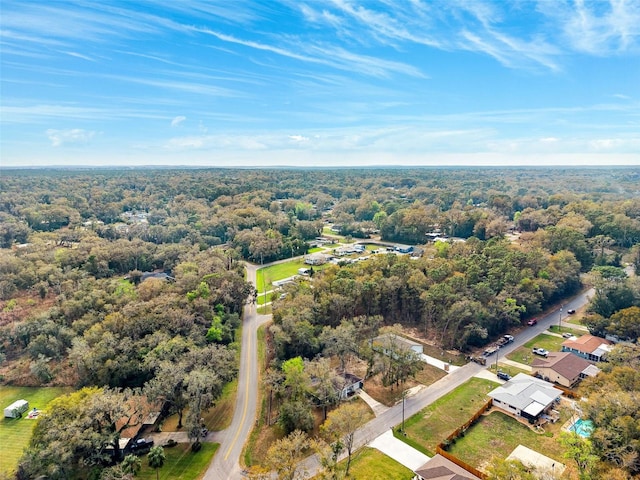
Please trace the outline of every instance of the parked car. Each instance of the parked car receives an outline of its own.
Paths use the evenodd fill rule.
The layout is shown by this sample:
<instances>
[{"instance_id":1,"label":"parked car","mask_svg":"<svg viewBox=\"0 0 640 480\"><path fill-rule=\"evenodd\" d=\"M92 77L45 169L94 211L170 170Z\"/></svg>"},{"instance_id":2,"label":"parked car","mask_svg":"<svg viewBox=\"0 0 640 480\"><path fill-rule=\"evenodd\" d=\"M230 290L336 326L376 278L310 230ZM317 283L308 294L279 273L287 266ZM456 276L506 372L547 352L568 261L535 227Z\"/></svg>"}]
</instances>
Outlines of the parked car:
<instances>
[{"instance_id":1,"label":"parked car","mask_svg":"<svg viewBox=\"0 0 640 480\"><path fill-rule=\"evenodd\" d=\"M131 449L134 450L143 450L150 449L154 444L154 440L152 439L139 438L131 445Z\"/></svg>"},{"instance_id":2,"label":"parked car","mask_svg":"<svg viewBox=\"0 0 640 480\"><path fill-rule=\"evenodd\" d=\"M566 332L562 334L562 337L565 338L570 338L574 336L574 335L568 332Z\"/></svg>"},{"instance_id":3,"label":"parked car","mask_svg":"<svg viewBox=\"0 0 640 480\"><path fill-rule=\"evenodd\" d=\"M539 355L545 357L547 357L549 352L546 349L542 348L533 348L532 350L533 354Z\"/></svg>"},{"instance_id":4,"label":"parked car","mask_svg":"<svg viewBox=\"0 0 640 480\"><path fill-rule=\"evenodd\" d=\"M576 310L574 309L569 309L568 308L567 313L571 315L571 314L575 314Z\"/></svg>"},{"instance_id":5,"label":"parked car","mask_svg":"<svg viewBox=\"0 0 640 480\"><path fill-rule=\"evenodd\" d=\"M505 372L498 370L497 375L498 378L507 381L511 379L511 376Z\"/></svg>"},{"instance_id":6,"label":"parked car","mask_svg":"<svg viewBox=\"0 0 640 480\"><path fill-rule=\"evenodd\" d=\"M538 322L539 321L535 318L528 320L527 323L529 326L533 326L537 324Z\"/></svg>"}]
</instances>

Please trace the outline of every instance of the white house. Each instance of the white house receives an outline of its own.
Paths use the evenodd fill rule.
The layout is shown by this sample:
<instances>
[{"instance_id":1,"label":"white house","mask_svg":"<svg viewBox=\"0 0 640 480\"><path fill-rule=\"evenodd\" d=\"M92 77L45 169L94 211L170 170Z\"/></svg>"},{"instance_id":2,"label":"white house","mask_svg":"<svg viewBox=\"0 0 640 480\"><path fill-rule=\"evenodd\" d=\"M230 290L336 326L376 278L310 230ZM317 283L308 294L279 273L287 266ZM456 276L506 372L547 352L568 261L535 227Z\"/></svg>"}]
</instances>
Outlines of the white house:
<instances>
[{"instance_id":1,"label":"white house","mask_svg":"<svg viewBox=\"0 0 640 480\"><path fill-rule=\"evenodd\" d=\"M488 393L488 396L492 398L494 406L507 412L526 419L532 424L545 412L551 409L555 402L558 401L562 391L556 388L550 383L523 373L519 373L506 383Z\"/></svg>"},{"instance_id":2,"label":"white house","mask_svg":"<svg viewBox=\"0 0 640 480\"><path fill-rule=\"evenodd\" d=\"M423 353L423 345L419 343L398 335L392 333L389 333L373 338L372 347L381 349L385 354L389 354L389 351L394 349L394 348L402 350L411 350L419 355Z\"/></svg>"}]
</instances>

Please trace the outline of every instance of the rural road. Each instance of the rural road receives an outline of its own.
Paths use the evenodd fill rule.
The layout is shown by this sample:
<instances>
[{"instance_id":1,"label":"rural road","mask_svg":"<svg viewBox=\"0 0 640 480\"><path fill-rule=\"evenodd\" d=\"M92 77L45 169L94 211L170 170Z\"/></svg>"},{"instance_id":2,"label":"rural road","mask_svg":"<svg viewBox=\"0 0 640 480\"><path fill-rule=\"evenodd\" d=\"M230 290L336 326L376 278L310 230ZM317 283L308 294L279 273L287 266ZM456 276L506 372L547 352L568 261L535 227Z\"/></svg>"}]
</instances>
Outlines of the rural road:
<instances>
[{"instance_id":1,"label":"rural road","mask_svg":"<svg viewBox=\"0 0 640 480\"><path fill-rule=\"evenodd\" d=\"M257 328L271 319L271 315L261 315L257 313L257 307L252 302L244 306L240 364L238 379L238 387L234 415L230 427L221 432L217 432L216 438L221 444L204 476L203 480L216 480L239 479L243 478L239 460L246 442L255 423L258 400L259 372L257 352ZM247 281L256 285L256 272L259 266L246 263Z\"/></svg>"}]
</instances>

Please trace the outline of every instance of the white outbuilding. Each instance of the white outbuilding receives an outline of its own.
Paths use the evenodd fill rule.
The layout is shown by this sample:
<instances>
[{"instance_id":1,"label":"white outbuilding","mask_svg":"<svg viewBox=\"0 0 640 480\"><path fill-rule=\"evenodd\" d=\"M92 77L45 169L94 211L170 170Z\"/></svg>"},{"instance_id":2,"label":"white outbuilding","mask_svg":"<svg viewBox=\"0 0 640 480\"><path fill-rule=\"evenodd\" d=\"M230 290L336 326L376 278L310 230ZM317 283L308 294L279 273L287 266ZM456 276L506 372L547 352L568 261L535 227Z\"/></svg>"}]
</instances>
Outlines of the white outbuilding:
<instances>
[{"instance_id":1,"label":"white outbuilding","mask_svg":"<svg viewBox=\"0 0 640 480\"><path fill-rule=\"evenodd\" d=\"M25 412L29 409L29 403L25 400L21 399L16 401L4 409L4 418L18 418Z\"/></svg>"}]
</instances>

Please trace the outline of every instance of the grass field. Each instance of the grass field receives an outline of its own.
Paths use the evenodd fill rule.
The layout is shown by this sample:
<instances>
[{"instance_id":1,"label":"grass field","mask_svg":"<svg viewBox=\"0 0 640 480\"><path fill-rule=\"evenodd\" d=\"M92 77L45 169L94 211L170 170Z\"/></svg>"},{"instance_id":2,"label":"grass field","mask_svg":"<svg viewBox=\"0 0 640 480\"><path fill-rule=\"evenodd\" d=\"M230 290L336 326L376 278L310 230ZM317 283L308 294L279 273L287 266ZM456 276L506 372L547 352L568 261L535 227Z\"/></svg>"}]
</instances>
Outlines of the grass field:
<instances>
[{"instance_id":1,"label":"grass field","mask_svg":"<svg viewBox=\"0 0 640 480\"><path fill-rule=\"evenodd\" d=\"M298 274L298 269L300 268L307 267L302 259L298 259L289 262L273 265L259 269L256 273L256 280L258 292L264 292L265 284L267 284L267 290L273 289L272 282L290 277Z\"/></svg>"},{"instance_id":2,"label":"grass field","mask_svg":"<svg viewBox=\"0 0 640 480\"><path fill-rule=\"evenodd\" d=\"M37 420L27 419L26 414L22 418L16 419L3 418L0 422L0 436L2 447L0 458L0 473L7 473L14 470L24 450L28 445ZM28 401L31 410L35 407L39 410L45 410L49 402L59 396L70 391L69 389L59 388L45 388L15 387L1 386L0 391L0 405L7 406L17 400L23 399Z\"/></svg>"},{"instance_id":3,"label":"grass field","mask_svg":"<svg viewBox=\"0 0 640 480\"><path fill-rule=\"evenodd\" d=\"M563 451L557 437L563 421L556 424L545 425L545 433L540 435L516 420L500 412L494 412L480 418L477 423L469 428L464 437L458 438L456 442L449 447L449 452L471 465L481 469L495 454L505 459L517 445L522 445L541 453L562 463L569 463L562 457Z\"/></svg>"},{"instance_id":4,"label":"grass field","mask_svg":"<svg viewBox=\"0 0 640 480\"><path fill-rule=\"evenodd\" d=\"M487 400L486 394L497 386L495 382L478 378L472 378L467 382L455 389L409 419L405 423L405 429L407 436L405 441L429 456L433 456L437 445L459 426L472 416Z\"/></svg>"},{"instance_id":5,"label":"grass field","mask_svg":"<svg viewBox=\"0 0 640 480\"><path fill-rule=\"evenodd\" d=\"M219 444L209 443L202 443L202 449L196 453L191 452L189 443L181 443L173 447L164 449L166 459L163 467L158 470L158 478L162 480L196 480L201 479L217 449L219 448ZM135 477L136 479L147 480L156 480L156 471L148 466L148 461L146 456L141 457L142 463L142 469Z\"/></svg>"},{"instance_id":6,"label":"grass field","mask_svg":"<svg viewBox=\"0 0 640 480\"><path fill-rule=\"evenodd\" d=\"M396 461L377 450L369 447L365 447L354 454L352 458L348 479L361 480L408 480L412 479L414 475L412 471ZM340 464L346 466L344 461Z\"/></svg>"},{"instance_id":7,"label":"grass field","mask_svg":"<svg viewBox=\"0 0 640 480\"><path fill-rule=\"evenodd\" d=\"M535 357L532 352L532 348L543 348L551 352L556 352L561 350L561 344L566 340L563 338L545 334L544 333L535 337L531 340L507 355L507 358L514 361L528 365L531 365L532 361Z\"/></svg>"}]
</instances>

